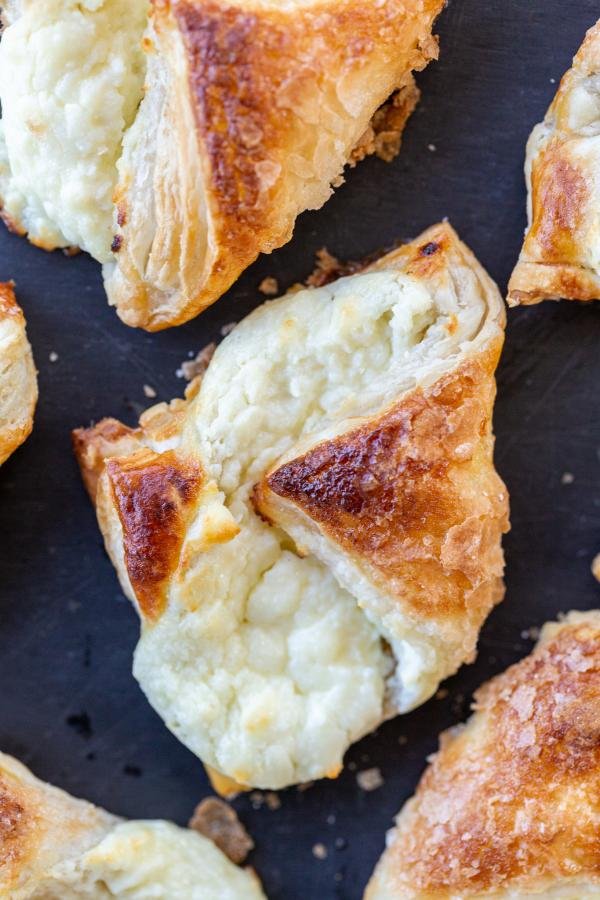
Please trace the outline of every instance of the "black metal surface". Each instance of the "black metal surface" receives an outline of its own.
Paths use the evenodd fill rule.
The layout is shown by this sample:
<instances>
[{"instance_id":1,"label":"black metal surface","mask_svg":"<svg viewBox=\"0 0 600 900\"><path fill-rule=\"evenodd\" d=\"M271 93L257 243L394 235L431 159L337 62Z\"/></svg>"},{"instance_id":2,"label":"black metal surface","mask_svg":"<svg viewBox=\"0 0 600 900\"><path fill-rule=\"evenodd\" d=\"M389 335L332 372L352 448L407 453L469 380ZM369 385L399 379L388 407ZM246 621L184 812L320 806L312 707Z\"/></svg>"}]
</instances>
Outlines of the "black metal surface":
<instances>
[{"instance_id":1,"label":"black metal surface","mask_svg":"<svg viewBox=\"0 0 600 900\"><path fill-rule=\"evenodd\" d=\"M171 818L184 824L195 803L209 791L202 766L161 724L131 676L131 658L139 627L134 612L122 597L71 454L69 429L110 413L131 423L147 404L142 385L154 386L159 399L170 399L184 390L175 372L186 355L218 337L220 326L240 318L262 299L255 288L265 275L275 275L283 288L311 271L316 250L324 245L343 258L358 258L447 216L504 289L519 247L525 221L522 161L528 130L540 119L560 77L600 9L596 0L498 0L453 0L439 22L442 57L419 78L424 97L407 130L401 156L391 165L372 159L361 164L323 210L302 216L291 245L259 261L219 303L188 326L153 336L126 328L106 305L98 266L86 257L50 256L1 230L0 279L15 278L40 373L40 400L33 437L0 471L0 747L19 756L42 777L125 816ZM272 900L360 898L395 812L411 793L441 730L465 717L473 688L528 652L532 644L522 632L568 609L598 606L600 589L590 574L590 561L600 546L599 448L600 444L600 306L561 303L510 312L496 408L497 463L512 495L512 531L506 540L508 596L484 627L477 664L464 668L447 686L450 694L388 724L349 751L345 773L335 782L322 782L305 791L280 792L280 809L253 808L252 798L242 797L234 804L257 841L252 859ZM358 789L355 770L379 766L386 784L370 794ZM311 849L321 842L328 856L317 860Z\"/></svg>"}]
</instances>

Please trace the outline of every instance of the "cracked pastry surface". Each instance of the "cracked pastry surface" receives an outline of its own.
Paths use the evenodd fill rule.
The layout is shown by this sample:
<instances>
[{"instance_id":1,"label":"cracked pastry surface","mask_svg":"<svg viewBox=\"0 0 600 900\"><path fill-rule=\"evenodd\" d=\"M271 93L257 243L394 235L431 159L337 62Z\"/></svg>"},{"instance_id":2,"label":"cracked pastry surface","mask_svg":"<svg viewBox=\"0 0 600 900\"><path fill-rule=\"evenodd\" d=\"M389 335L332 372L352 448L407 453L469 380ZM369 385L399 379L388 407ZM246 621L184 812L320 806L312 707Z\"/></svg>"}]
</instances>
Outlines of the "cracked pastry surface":
<instances>
[{"instance_id":1,"label":"cracked pastry surface","mask_svg":"<svg viewBox=\"0 0 600 900\"><path fill-rule=\"evenodd\" d=\"M532 654L483 686L475 695L475 713L465 725L443 734L439 752L434 756L413 798L404 807L387 839L387 846L365 895L368 900L472 900L483 898L519 900L529 897L584 900L600 897L600 611L572 612L560 622L547 624Z\"/></svg>"},{"instance_id":2,"label":"cracked pastry surface","mask_svg":"<svg viewBox=\"0 0 600 900\"><path fill-rule=\"evenodd\" d=\"M75 433L75 446L109 552L125 590L140 614L142 627L133 674L170 729L212 769L242 785L274 788L339 773L346 748L390 715L410 709L429 698L441 680L473 657L479 627L503 592L501 535L507 528L507 492L493 467L491 417L495 392L494 371L503 341L504 307L495 286L448 225L439 225L355 275L263 304L226 337L186 399L148 410L134 430L110 419Z\"/></svg>"},{"instance_id":3,"label":"cracked pastry surface","mask_svg":"<svg viewBox=\"0 0 600 900\"><path fill-rule=\"evenodd\" d=\"M0 465L4 462L30 434L33 424L33 416L37 400L37 377L30 345L27 338L25 318L16 301L12 283L0 283Z\"/></svg>"},{"instance_id":4,"label":"cracked pastry surface","mask_svg":"<svg viewBox=\"0 0 600 900\"><path fill-rule=\"evenodd\" d=\"M37 779L26 767L10 756L0 753L0 895L14 900L106 900L113 898L136 900L258 900L264 896L254 872L236 867L208 840L197 833L160 820L125 821Z\"/></svg>"},{"instance_id":5,"label":"cracked pastry surface","mask_svg":"<svg viewBox=\"0 0 600 900\"><path fill-rule=\"evenodd\" d=\"M108 298L126 323L154 330L185 322L217 299L261 252L269 252L289 241L299 212L320 207L327 200L345 165L378 148L376 139L366 140L375 111L397 90L400 101L389 139L397 150L401 130L419 95L411 74L437 55L437 43L430 33L444 0L388 0L367 4L353 0L144 0L15 0L3 6L6 27L0 48L0 95L3 111L0 159L0 194L6 223L44 248L79 246L102 262Z\"/></svg>"},{"instance_id":6,"label":"cracked pastry surface","mask_svg":"<svg viewBox=\"0 0 600 900\"><path fill-rule=\"evenodd\" d=\"M508 300L511 305L536 303L545 299L570 299L586 301L600 298L600 231L597 214L600 196L600 22L589 30L571 68L564 76L543 122L534 127L528 142L525 167L528 191L528 227L519 260L510 278Z\"/></svg>"}]
</instances>

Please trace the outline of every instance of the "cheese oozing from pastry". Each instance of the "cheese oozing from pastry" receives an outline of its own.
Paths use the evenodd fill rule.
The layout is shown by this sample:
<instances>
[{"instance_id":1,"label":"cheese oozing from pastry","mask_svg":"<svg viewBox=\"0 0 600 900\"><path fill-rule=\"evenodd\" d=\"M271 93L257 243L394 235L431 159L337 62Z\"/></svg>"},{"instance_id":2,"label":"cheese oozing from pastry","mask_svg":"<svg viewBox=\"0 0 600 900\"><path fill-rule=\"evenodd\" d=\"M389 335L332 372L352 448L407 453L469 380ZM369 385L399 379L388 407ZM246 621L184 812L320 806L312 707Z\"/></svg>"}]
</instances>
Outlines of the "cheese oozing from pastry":
<instances>
[{"instance_id":1,"label":"cheese oozing from pastry","mask_svg":"<svg viewBox=\"0 0 600 900\"><path fill-rule=\"evenodd\" d=\"M116 163L121 154L123 135L132 122L142 98L146 62L140 41L147 23L148 0L49 0L43 3L22 1L20 16L5 30L0 55L0 94L2 98L0 181L5 216L29 233L31 240L43 246L81 247L103 263L112 258L113 220L113 196L117 175Z\"/></svg>"},{"instance_id":2,"label":"cheese oozing from pastry","mask_svg":"<svg viewBox=\"0 0 600 900\"><path fill-rule=\"evenodd\" d=\"M0 752L0 896L14 900L151 900L265 900L255 873L237 867L209 840L198 833L161 820L142 820L124 821L100 808L41 781L15 759Z\"/></svg>"},{"instance_id":3,"label":"cheese oozing from pastry","mask_svg":"<svg viewBox=\"0 0 600 900\"><path fill-rule=\"evenodd\" d=\"M214 771L243 785L274 788L339 773L346 748L386 718L427 700L442 679L472 656L480 624L502 595L500 534L506 527L506 491L493 469L490 419L494 393L493 372L502 342L504 311L496 288L449 227L442 224L362 272L324 287L289 294L254 311L224 340L189 398L148 410L134 431L110 419L75 434L76 447L111 558L143 622L133 670L148 698L174 733Z\"/></svg>"}]
</instances>

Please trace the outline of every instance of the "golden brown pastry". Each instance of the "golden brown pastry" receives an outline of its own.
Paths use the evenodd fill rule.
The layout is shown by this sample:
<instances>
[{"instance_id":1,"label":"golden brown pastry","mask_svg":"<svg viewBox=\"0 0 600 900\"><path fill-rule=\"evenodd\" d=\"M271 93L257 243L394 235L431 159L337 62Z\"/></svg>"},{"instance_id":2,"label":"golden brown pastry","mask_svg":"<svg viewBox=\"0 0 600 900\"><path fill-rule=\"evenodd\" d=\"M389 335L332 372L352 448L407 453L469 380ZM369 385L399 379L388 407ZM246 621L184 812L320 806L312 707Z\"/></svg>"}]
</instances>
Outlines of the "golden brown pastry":
<instances>
[{"instance_id":1,"label":"golden brown pastry","mask_svg":"<svg viewBox=\"0 0 600 900\"><path fill-rule=\"evenodd\" d=\"M0 897L10 900L127 900L144 900L151 897L157 900L259 900L264 897L255 873L237 867L211 842L196 832L178 827L165 821L125 821L39 780L24 766L12 757L0 753Z\"/></svg>"},{"instance_id":2,"label":"golden brown pastry","mask_svg":"<svg viewBox=\"0 0 600 900\"><path fill-rule=\"evenodd\" d=\"M204 374L183 399L149 409L134 430L110 419L75 434L75 446L109 552L125 590L141 615L142 631L134 662L135 677L170 729L212 769L241 785L274 788L339 773L346 748L388 716L408 710L430 697L442 679L473 658L479 627L503 593L501 535L507 528L507 493L493 466L492 411L495 393L494 372L503 342L504 307L495 285L449 226L442 223L355 275L317 289L306 289L261 305L221 343Z\"/></svg>"},{"instance_id":3,"label":"golden brown pastry","mask_svg":"<svg viewBox=\"0 0 600 900\"><path fill-rule=\"evenodd\" d=\"M78 246L102 261L108 298L126 323L155 330L187 321L217 299L261 252L269 252L290 240L296 218L302 210L319 208L329 197L344 168L375 148L369 120L394 91L402 91L392 119L397 133L419 96L411 75L438 54L430 29L445 0L287 0L82 0L14 0L3 9L7 26L0 49L0 89L5 147L0 153L0 193L6 222L44 248Z\"/></svg>"},{"instance_id":4,"label":"golden brown pastry","mask_svg":"<svg viewBox=\"0 0 600 900\"><path fill-rule=\"evenodd\" d=\"M8 283L0 284L0 465L19 447L32 431L33 416L37 399L37 377L31 350L26 333L24 316L16 301L12 284Z\"/></svg>"},{"instance_id":5,"label":"golden brown pastry","mask_svg":"<svg viewBox=\"0 0 600 900\"><path fill-rule=\"evenodd\" d=\"M511 305L536 303L542 300L563 298L587 301L600 298L600 231L597 219L597 211L600 200L600 97L598 90L598 74L600 67L600 22L588 32L573 62L573 66L565 75L543 122L534 128L527 145L526 174L528 189L528 227L519 260L510 280L508 299Z\"/></svg>"},{"instance_id":6,"label":"golden brown pastry","mask_svg":"<svg viewBox=\"0 0 600 900\"><path fill-rule=\"evenodd\" d=\"M582 613L572 612L562 621L545 625L535 652L482 687L476 694L475 713L467 723L442 735L440 751L433 758L413 798L403 807L366 893L366 900L474 900L481 897L502 900L536 897L557 900L589 900L600 897L600 611Z\"/></svg>"}]
</instances>

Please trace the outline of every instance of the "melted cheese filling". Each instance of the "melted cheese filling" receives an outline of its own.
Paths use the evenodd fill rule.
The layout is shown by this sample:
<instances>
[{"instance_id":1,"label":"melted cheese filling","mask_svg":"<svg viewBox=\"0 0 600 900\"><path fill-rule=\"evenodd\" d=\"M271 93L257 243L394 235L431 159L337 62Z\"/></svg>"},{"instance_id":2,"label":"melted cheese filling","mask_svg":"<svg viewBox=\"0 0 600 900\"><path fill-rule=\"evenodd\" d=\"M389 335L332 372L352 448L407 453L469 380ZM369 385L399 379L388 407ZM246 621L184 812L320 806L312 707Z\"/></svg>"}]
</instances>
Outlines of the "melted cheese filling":
<instances>
[{"instance_id":1,"label":"melted cheese filling","mask_svg":"<svg viewBox=\"0 0 600 900\"><path fill-rule=\"evenodd\" d=\"M124 132L133 120L142 97L145 68L141 39L147 23L148 0L47 0L43 3L22 3L22 14L5 30L0 47L0 96L2 100L2 149L0 153L0 184L5 214L28 232L32 241L46 247L78 246L104 263L112 258L113 218L113 194Z\"/></svg>"}]
</instances>

